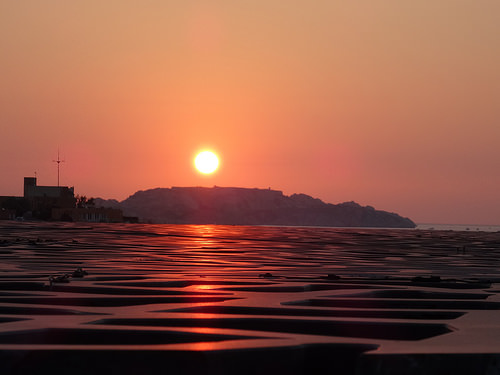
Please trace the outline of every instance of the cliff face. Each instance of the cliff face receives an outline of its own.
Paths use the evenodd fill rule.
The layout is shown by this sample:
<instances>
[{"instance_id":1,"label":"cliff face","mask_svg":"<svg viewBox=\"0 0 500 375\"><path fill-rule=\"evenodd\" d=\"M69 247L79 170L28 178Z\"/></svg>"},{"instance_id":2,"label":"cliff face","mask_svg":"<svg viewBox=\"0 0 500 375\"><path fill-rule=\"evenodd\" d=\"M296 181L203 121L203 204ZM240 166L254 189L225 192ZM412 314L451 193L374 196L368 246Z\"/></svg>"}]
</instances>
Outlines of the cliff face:
<instances>
[{"instance_id":1,"label":"cliff face","mask_svg":"<svg viewBox=\"0 0 500 375\"><path fill-rule=\"evenodd\" d=\"M174 187L152 189L138 192L121 202L96 199L96 205L101 206L109 206L121 208L126 216L137 216L143 221L150 221L155 223L202 224L258 225L329 226L352 227L377 227L412 228L416 226L409 218L404 218L394 213L376 210L369 206L363 207L353 202L338 204L328 204L304 194L294 194L286 197L281 191L260 189L234 188Z\"/></svg>"}]
</instances>

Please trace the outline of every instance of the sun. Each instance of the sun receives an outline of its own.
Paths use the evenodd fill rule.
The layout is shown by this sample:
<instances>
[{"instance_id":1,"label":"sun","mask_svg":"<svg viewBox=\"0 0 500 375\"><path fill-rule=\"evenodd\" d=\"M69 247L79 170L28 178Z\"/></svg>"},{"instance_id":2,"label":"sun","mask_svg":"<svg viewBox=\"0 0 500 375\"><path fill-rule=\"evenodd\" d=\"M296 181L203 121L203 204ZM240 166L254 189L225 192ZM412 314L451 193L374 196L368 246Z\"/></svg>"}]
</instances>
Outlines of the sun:
<instances>
[{"instance_id":1,"label":"sun","mask_svg":"<svg viewBox=\"0 0 500 375\"><path fill-rule=\"evenodd\" d=\"M211 174L217 169L219 164L219 160L215 153L208 151L203 151L198 153L194 161L195 166L198 171L204 174Z\"/></svg>"}]
</instances>

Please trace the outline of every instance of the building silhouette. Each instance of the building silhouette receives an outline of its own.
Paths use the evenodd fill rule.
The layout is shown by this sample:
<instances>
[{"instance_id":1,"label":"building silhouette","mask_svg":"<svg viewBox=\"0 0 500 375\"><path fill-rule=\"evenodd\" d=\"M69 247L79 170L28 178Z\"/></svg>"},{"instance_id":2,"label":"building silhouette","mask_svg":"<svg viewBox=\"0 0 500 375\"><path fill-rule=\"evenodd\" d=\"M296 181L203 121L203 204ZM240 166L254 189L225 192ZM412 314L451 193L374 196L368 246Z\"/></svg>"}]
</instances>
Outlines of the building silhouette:
<instances>
[{"instance_id":1,"label":"building silhouette","mask_svg":"<svg viewBox=\"0 0 500 375\"><path fill-rule=\"evenodd\" d=\"M38 186L36 177L24 177L24 197L29 203L32 211L41 211L50 210L54 208L63 208L65 209L74 208L76 204L76 199L74 195L74 187L60 186Z\"/></svg>"},{"instance_id":2,"label":"building silhouette","mask_svg":"<svg viewBox=\"0 0 500 375\"><path fill-rule=\"evenodd\" d=\"M18 217L24 217L45 220L87 222L123 222L123 215L121 210L110 208L96 208L90 203L85 207L77 207L77 199L74 193L74 187L60 186L38 186L36 177L24 177L24 193L23 197L11 196L0 196L0 219L12 220Z\"/></svg>"}]
</instances>

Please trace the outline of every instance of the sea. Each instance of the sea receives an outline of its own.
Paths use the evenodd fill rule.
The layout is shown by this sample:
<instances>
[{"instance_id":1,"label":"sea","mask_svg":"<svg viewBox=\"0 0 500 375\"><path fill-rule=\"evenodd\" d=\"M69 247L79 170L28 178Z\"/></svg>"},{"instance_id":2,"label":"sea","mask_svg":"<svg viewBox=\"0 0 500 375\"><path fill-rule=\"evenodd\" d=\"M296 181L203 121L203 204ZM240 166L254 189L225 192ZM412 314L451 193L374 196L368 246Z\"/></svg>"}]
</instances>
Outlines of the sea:
<instances>
[{"instance_id":1,"label":"sea","mask_svg":"<svg viewBox=\"0 0 500 375\"><path fill-rule=\"evenodd\" d=\"M500 225L476 225L454 224L440 224L418 223L416 229L429 230L440 230L463 231L473 231L494 232L500 232Z\"/></svg>"}]
</instances>

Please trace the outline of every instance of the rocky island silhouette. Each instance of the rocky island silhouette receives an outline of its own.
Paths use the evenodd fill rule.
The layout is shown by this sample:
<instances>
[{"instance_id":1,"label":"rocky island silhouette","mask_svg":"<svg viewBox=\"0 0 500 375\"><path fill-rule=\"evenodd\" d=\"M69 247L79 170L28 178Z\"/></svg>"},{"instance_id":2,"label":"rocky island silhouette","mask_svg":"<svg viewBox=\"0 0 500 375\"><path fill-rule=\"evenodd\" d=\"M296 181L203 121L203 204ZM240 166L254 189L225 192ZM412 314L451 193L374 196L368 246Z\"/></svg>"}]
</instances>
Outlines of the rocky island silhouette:
<instances>
[{"instance_id":1,"label":"rocky island silhouette","mask_svg":"<svg viewBox=\"0 0 500 375\"><path fill-rule=\"evenodd\" d=\"M305 194L284 195L282 191L267 189L213 186L215 187L184 187L158 188L138 191L121 202L113 199L106 200L99 198L94 199L97 207L121 208L126 216L135 216L144 222L174 224L208 224L306 226L412 228L416 226L413 221L398 214L375 209L370 206L362 206L354 202L331 204Z\"/></svg>"}]
</instances>

